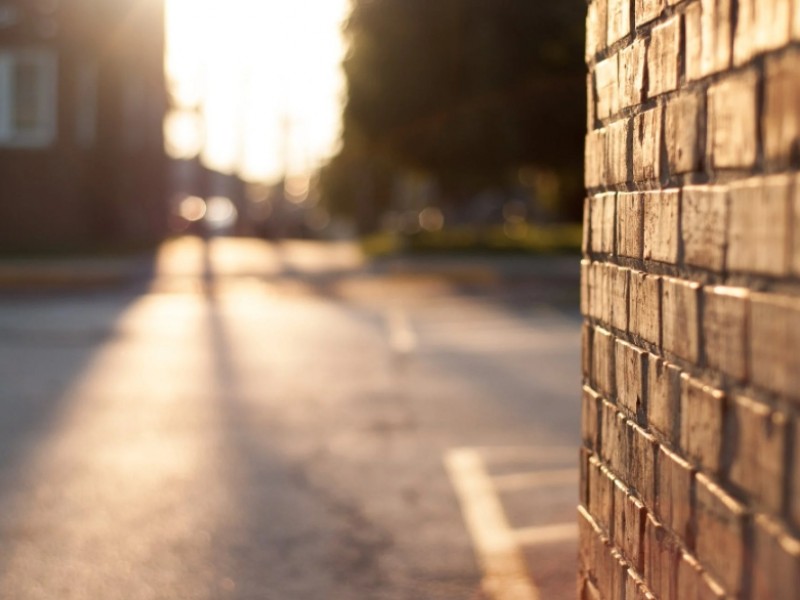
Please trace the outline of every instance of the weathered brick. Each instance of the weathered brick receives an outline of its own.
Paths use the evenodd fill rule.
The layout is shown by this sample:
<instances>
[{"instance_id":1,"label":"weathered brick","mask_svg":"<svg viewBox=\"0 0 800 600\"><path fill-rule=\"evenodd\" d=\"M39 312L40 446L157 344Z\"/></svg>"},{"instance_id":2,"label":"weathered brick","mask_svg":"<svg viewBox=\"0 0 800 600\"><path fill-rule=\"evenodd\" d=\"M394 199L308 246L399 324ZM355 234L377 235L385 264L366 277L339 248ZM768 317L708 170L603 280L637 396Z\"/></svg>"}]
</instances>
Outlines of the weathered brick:
<instances>
[{"instance_id":1,"label":"weathered brick","mask_svg":"<svg viewBox=\"0 0 800 600\"><path fill-rule=\"evenodd\" d=\"M755 523L755 535L753 569L753 598L760 600L796 600L800 591L800 540L791 536L777 523L764 516L759 516Z\"/></svg>"},{"instance_id":2,"label":"weathered brick","mask_svg":"<svg viewBox=\"0 0 800 600\"><path fill-rule=\"evenodd\" d=\"M649 355L648 360L647 389L647 413L649 426L671 443L675 443L677 439L681 389L680 370L674 365L669 364L655 355Z\"/></svg>"},{"instance_id":3,"label":"weathered brick","mask_svg":"<svg viewBox=\"0 0 800 600\"><path fill-rule=\"evenodd\" d=\"M702 118L704 117L702 97L694 93L686 93L672 99L666 106L665 121L665 136L670 172L674 174L693 172L700 170L702 155L699 134Z\"/></svg>"},{"instance_id":4,"label":"weathered brick","mask_svg":"<svg viewBox=\"0 0 800 600\"><path fill-rule=\"evenodd\" d=\"M613 327L626 332L628 328L628 310L630 270L622 267L609 266L611 281L611 308L610 323Z\"/></svg>"},{"instance_id":5,"label":"weathered brick","mask_svg":"<svg viewBox=\"0 0 800 600\"><path fill-rule=\"evenodd\" d=\"M703 67L702 22L702 6L699 0L696 0L687 6L684 14L685 40L685 47L684 62L687 82L691 82L700 79L703 75Z\"/></svg>"},{"instance_id":6,"label":"weathered brick","mask_svg":"<svg viewBox=\"0 0 800 600\"><path fill-rule=\"evenodd\" d=\"M585 186L590 189L596 188L607 184L608 180L608 175L606 171L606 167L607 161L605 156L606 146L606 135L607 133L605 129L597 129L588 133L585 139L585 149L584 158L585 162L584 179Z\"/></svg>"},{"instance_id":7,"label":"weathered brick","mask_svg":"<svg viewBox=\"0 0 800 600\"><path fill-rule=\"evenodd\" d=\"M591 208L590 217L590 230L591 250L596 253L614 254L615 250L615 229L616 217L615 213L616 199L616 194L612 192L608 193L598 194L590 198L590 204Z\"/></svg>"},{"instance_id":8,"label":"weathered brick","mask_svg":"<svg viewBox=\"0 0 800 600\"><path fill-rule=\"evenodd\" d=\"M590 72L587 76L586 96L587 104L587 131L591 131L595 126L597 118L596 115L596 100L594 88L594 77Z\"/></svg>"},{"instance_id":9,"label":"weathered brick","mask_svg":"<svg viewBox=\"0 0 800 600\"><path fill-rule=\"evenodd\" d=\"M621 451L620 439L622 435L618 426L616 406L605 400L601 403L600 412L601 444L600 455L606 462L610 464L614 457L619 455Z\"/></svg>"},{"instance_id":10,"label":"weathered brick","mask_svg":"<svg viewBox=\"0 0 800 600\"><path fill-rule=\"evenodd\" d=\"M590 292L590 278L591 262L584 258L581 262L581 267L580 271L581 275L581 295L580 304L581 314L585 316L591 316L591 310L590 301L591 297ZM585 205L588 206L588 201Z\"/></svg>"},{"instance_id":11,"label":"weathered brick","mask_svg":"<svg viewBox=\"0 0 800 600\"><path fill-rule=\"evenodd\" d=\"M679 248L679 234L680 192L676 190L664 190L660 192L649 192L643 193L643 255L645 259L677 264Z\"/></svg>"},{"instance_id":12,"label":"weathered brick","mask_svg":"<svg viewBox=\"0 0 800 600\"><path fill-rule=\"evenodd\" d=\"M754 165L756 158L757 128L756 97L756 88L758 81L758 73L752 69L742 73L731 75L710 87L708 93L708 127L707 152L709 164L715 168L746 168Z\"/></svg>"},{"instance_id":13,"label":"weathered brick","mask_svg":"<svg viewBox=\"0 0 800 600\"><path fill-rule=\"evenodd\" d=\"M615 509L614 542L631 566L640 573L643 569L643 544L644 522L647 513L643 504L629 493L628 489L617 479L615 491Z\"/></svg>"},{"instance_id":14,"label":"weathered brick","mask_svg":"<svg viewBox=\"0 0 800 600\"><path fill-rule=\"evenodd\" d=\"M658 446L653 436L629 421L630 435L629 440L629 455L630 459L628 479L631 486L637 491L638 495L648 508L652 509L655 504L655 482L656 478L655 459L656 451Z\"/></svg>"},{"instance_id":15,"label":"weathered brick","mask_svg":"<svg viewBox=\"0 0 800 600\"><path fill-rule=\"evenodd\" d=\"M675 600L723 600L725 596L724 590L703 571L700 565L694 557L684 553L679 563L677 576L678 580Z\"/></svg>"},{"instance_id":16,"label":"weathered brick","mask_svg":"<svg viewBox=\"0 0 800 600\"><path fill-rule=\"evenodd\" d=\"M581 447L579 451L579 500L581 506L589 506L589 471L590 459L593 455L592 451L585 447Z\"/></svg>"},{"instance_id":17,"label":"weathered brick","mask_svg":"<svg viewBox=\"0 0 800 600\"><path fill-rule=\"evenodd\" d=\"M766 389L791 396L795 398L800 397L800 353L796 351L800 346L800 299L792 297L755 293L751 295L750 311L749 361L753 383Z\"/></svg>"},{"instance_id":18,"label":"weathered brick","mask_svg":"<svg viewBox=\"0 0 800 600\"><path fill-rule=\"evenodd\" d=\"M664 278L662 286L662 342L665 350L694 363L698 362L699 354L699 305L699 284L671 278Z\"/></svg>"},{"instance_id":19,"label":"weathered brick","mask_svg":"<svg viewBox=\"0 0 800 600\"><path fill-rule=\"evenodd\" d=\"M734 41L734 64L739 65L746 63L759 53L782 47L789 43L791 22L790 15L790 0L738 0L737 26Z\"/></svg>"},{"instance_id":20,"label":"weathered brick","mask_svg":"<svg viewBox=\"0 0 800 600\"><path fill-rule=\"evenodd\" d=\"M635 25L638 27L656 19L664 8L665 4L664 0L635 0Z\"/></svg>"},{"instance_id":21,"label":"weathered brick","mask_svg":"<svg viewBox=\"0 0 800 600\"><path fill-rule=\"evenodd\" d=\"M800 103L796 102L800 94L800 51L794 49L775 57L767 58L762 124L764 140L764 152L766 161L779 168L789 167L791 161L800 155ZM800 5L795 12L800 15Z\"/></svg>"},{"instance_id":22,"label":"weathered brick","mask_svg":"<svg viewBox=\"0 0 800 600\"><path fill-rule=\"evenodd\" d=\"M658 494L656 498L656 509L655 513L662 522L668 527L690 548L694 546L694 539L691 528L691 509L693 476L694 472L691 465L677 455L660 446L657 461L658 485Z\"/></svg>"},{"instance_id":23,"label":"weathered brick","mask_svg":"<svg viewBox=\"0 0 800 600\"><path fill-rule=\"evenodd\" d=\"M645 398L644 389L646 370L647 352L623 341L617 339L615 360L616 366L617 398L618 403L627 410L629 414L644 418L644 404Z\"/></svg>"},{"instance_id":24,"label":"weathered brick","mask_svg":"<svg viewBox=\"0 0 800 600\"><path fill-rule=\"evenodd\" d=\"M636 258L643 258L643 224L644 196L639 193L632 193L620 192L617 197L617 253L621 256Z\"/></svg>"},{"instance_id":25,"label":"weathered brick","mask_svg":"<svg viewBox=\"0 0 800 600\"><path fill-rule=\"evenodd\" d=\"M629 119L623 119L609 125L605 139L605 171L608 184L618 184L625 183L628 178L628 147Z\"/></svg>"},{"instance_id":26,"label":"weathered brick","mask_svg":"<svg viewBox=\"0 0 800 600\"><path fill-rule=\"evenodd\" d=\"M703 474L697 473L696 478L695 503L697 528L696 550L699 560L721 583L730 594L735 595L741 593L744 570L746 515L744 507L737 502Z\"/></svg>"},{"instance_id":27,"label":"weathered brick","mask_svg":"<svg viewBox=\"0 0 800 600\"><path fill-rule=\"evenodd\" d=\"M627 108L641 103L643 99L645 74L646 54L646 45L644 39L638 38L631 45L620 51L619 56L619 102L620 108Z\"/></svg>"},{"instance_id":28,"label":"weathered brick","mask_svg":"<svg viewBox=\"0 0 800 600\"><path fill-rule=\"evenodd\" d=\"M630 34L631 10L631 0L608 0L608 21L607 42L609 46L613 44Z\"/></svg>"},{"instance_id":29,"label":"weathered brick","mask_svg":"<svg viewBox=\"0 0 800 600\"><path fill-rule=\"evenodd\" d=\"M601 531L588 511L588 508L584 506L578 506L578 513L579 552L581 565L586 573L593 573L595 569L594 561L596 540L601 536Z\"/></svg>"},{"instance_id":30,"label":"weathered brick","mask_svg":"<svg viewBox=\"0 0 800 600\"><path fill-rule=\"evenodd\" d=\"M588 272L588 284L589 306L591 316L605 323L610 322L611 306L611 300L610 295L611 291L610 278L607 273L607 269L605 264L600 262L594 262L590 264Z\"/></svg>"},{"instance_id":31,"label":"weathered brick","mask_svg":"<svg viewBox=\"0 0 800 600\"><path fill-rule=\"evenodd\" d=\"M634 181L657 180L660 176L661 163L660 158L661 154L662 122L662 110L659 106L634 116L633 122L633 147L632 151L633 175Z\"/></svg>"},{"instance_id":32,"label":"weathered brick","mask_svg":"<svg viewBox=\"0 0 800 600\"><path fill-rule=\"evenodd\" d=\"M607 27L606 0L595 0L589 4L586 21L586 56L587 62L594 56L606 47Z\"/></svg>"},{"instance_id":33,"label":"weathered brick","mask_svg":"<svg viewBox=\"0 0 800 600\"><path fill-rule=\"evenodd\" d=\"M631 458L632 432L630 426L631 424L623 413L617 412L615 416L614 430L616 437L613 450L609 459L609 464L615 472L628 478L631 467Z\"/></svg>"},{"instance_id":34,"label":"weathered brick","mask_svg":"<svg viewBox=\"0 0 800 600\"><path fill-rule=\"evenodd\" d=\"M681 230L684 249L684 260L688 264L720 272L724 270L727 233L726 229L728 209L728 200L727 189L723 186L685 186L682 193Z\"/></svg>"},{"instance_id":35,"label":"weathered brick","mask_svg":"<svg viewBox=\"0 0 800 600\"><path fill-rule=\"evenodd\" d=\"M722 440L725 397L723 393L683 374L681 378L681 447L685 455L692 461L711 473L717 473L721 465Z\"/></svg>"},{"instance_id":36,"label":"weathered brick","mask_svg":"<svg viewBox=\"0 0 800 600\"><path fill-rule=\"evenodd\" d=\"M680 48L680 17L676 16L653 28L649 47L647 53L648 83L648 97L652 98L663 93L676 89L678 84L678 63Z\"/></svg>"},{"instance_id":37,"label":"weathered brick","mask_svg":"<svg viewBox=\"0 0 800 600\"><path fill-rule=\"evenodd\" d=\"M601 400L598 394L588 387L584 386L582 396L582 437L584 445L588 448L596 449L596 443L599 438L599 412L601 404Z\"/></svg>"},{"instance_id":38,"label":"weathered brick","mask_svg":"<svg viewBox=\"0 0 800 600\"><path fill-rule=\"evenodd\" d=\"M634 271L631 275L630 280L629 321L629 331L658 346L661 346L661 277Z\"/></svg>"},{"instance_id":39,"label":"weathered brick","mask_svg":"<svg viewBox=\"0 0 800 600\"><path fill-rule=\"evenodd\" d=\"M702 54L702 72L703 76L709 75L727 69L731 63L732 17L731 0L701 0L702 9L701 20Z\"/></svg>"},{"instance_id":40,"label":"weathered brick","mask_svg":"<svg viewBox=\"0 0 800 600\"><path fill-rule=\"evenodd\" d=\"M783 275L788 272L789 262L790 215L791 205L791 178L783 175L775 175L770 177L754 178L734 183L730 187L730 220L727 253L727 268L732 271L751 272L773 275Z\"/></svg>"},{"instance_id":41,"label":"weathered brick","mask_svg":"<svg viewBox=\"0 0 800 600\"><path fill-rule=\"evenodd\" d=\"M731 481L742 489L761 506L772 514L778 514L782 511L783 487L783 463L787 437L787 421L784 415L774 411L765 405L740 396L733 400L726 430L731 455L728 476Z\"/></svg>"},{"instance_id":42,"label":"weathered brick","mask_svg":"<svg viewBox=\"0 0 800 600\"><path fill-rule=\"evenodd\" d=\"M702 316L705 359L709 366L729 375L743 382L747 377L747 353L748 307L749 291L745 288L735 288L718 286L705 289Z\"/></svg>"},{"instance_id":43,"label":"weathered brick","mask_svg":"<svg viewBox=\"0 0 800 600\"><path fill-rule=\"evenodd\" d=\"M590 458L589 473L589 512L596 522L602 529L605 533L609 532L613 521L614 499L613 493L614 489L614 479L611 474L595 457Z\"/></svg>"},{"instance_id":44,"label":"weathered brick","mask_svg":"<svg viewBox=\"0 0 800 600\"><path fill-rule=\"evenodd\" d=\"M614 361L614 337L607 331L600 328L596 328L593 335L592 368L593 375L592 380L594 388L607 397L613 396L615 388L614 383L615 370Z\"/></svg>"},{"instance_id":45,"label":"weathered brick","mask_svg":"<svg viewBox=\"0 0 800 600\"><path fill-rule=\"evenodd\" d=\"M671 599L675 597L674 593L677 582L678 549L669 532L649 514L645 524L644 543L645 551L644 579L657 598Z\"/></svg>"},{"instance_id":46,"label":"weathered brick","mask_svg":"<svg viewBox=\"0 0 800 600\"><path fill-rule=\"evenodd\" d=\"M602 120L606 119L615 114L619 111L618 57L617 53L609 58L599 62L596 66L594 72L596 88L597 105L596 109L598 118Z\"/></svg>"}]
</instances>

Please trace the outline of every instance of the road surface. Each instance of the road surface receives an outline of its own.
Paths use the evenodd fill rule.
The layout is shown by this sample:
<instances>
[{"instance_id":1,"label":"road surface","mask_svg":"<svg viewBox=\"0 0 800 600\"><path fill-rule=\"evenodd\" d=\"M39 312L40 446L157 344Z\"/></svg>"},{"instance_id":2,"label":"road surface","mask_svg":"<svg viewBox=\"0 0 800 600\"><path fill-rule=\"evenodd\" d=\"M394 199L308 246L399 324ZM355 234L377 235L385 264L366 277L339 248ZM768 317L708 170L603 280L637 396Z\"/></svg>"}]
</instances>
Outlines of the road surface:
<instances>
[{"instance_id":1,"label":"road surface","mask_svg":"<svg viewBox=\"0 0 800 600\"><path fill-rule=\"evenodd\" d=\"M158 258L155 278L142 288L5 295L0 300L0 598L19 600L251 599L255 600L546 599L574 597L579 385L579 329L573 268L563 277L532 274L498 278L491 265L390 263L367 267L352 246L216 239L210 245L188 237L165 246Z\"/></svg>"}]
</instances>

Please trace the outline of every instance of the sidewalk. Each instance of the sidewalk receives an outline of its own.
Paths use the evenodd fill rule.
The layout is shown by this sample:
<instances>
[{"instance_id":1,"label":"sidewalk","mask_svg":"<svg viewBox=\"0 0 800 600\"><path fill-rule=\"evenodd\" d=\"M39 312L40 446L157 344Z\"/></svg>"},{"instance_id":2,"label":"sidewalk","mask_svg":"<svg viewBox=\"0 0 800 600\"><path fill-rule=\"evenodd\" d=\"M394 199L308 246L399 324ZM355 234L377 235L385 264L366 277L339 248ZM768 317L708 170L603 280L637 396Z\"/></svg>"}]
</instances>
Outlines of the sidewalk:
<instances>
[{"instance_id":1,"label":"sidewalk","mask_svg":"<svg viewBox=\"0 0 800 600\"><path fill-rule=\"evenodd\" d=\"M114 257L100 258L96 257L0 259L0 291L26 291L104 288L130 284L148 280L154 273L155 254L143 254L129 257Z\"/></svg>"}]
</instances>

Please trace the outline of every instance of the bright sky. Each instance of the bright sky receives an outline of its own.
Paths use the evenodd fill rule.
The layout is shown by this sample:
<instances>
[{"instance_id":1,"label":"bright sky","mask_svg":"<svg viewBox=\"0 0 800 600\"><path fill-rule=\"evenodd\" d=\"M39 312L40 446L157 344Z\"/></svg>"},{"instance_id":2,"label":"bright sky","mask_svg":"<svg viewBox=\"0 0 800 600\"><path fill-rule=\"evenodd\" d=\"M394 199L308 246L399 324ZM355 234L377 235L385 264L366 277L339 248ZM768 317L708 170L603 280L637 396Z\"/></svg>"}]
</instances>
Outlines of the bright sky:
<instances>
[{"instance_id":1,"label":"bright sky","mask_svg":"<svg viewBox=\"0 0 800 600\"><path fill-rule=\"evenodd\" d=\"M210 167L227 172L236 170L246 178L273 181L280 178L286 165L289 175L306 173L335 151L339 136L341 108L344 96L344 82L340 66L345 52L340 28L349 8L348 0L167 0L167 72L174 105L184 109L174 112L167 124L168 148L174 157L189 157L201 150L204 162ZM197 136L191 107L198 107L205 130L205 140Z\"/></svg>"}]
</instances>

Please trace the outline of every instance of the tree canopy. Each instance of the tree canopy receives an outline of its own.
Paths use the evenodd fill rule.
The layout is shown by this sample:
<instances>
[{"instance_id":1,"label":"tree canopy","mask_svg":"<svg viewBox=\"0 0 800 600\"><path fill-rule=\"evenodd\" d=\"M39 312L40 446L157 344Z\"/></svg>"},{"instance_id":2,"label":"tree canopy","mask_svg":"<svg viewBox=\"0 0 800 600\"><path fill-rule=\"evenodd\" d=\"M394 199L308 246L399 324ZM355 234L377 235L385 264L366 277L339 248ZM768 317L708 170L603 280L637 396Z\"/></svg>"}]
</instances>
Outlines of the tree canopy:
<instances>
[{"instance_id":1,"label":"tree canopy","mask_svg":"<svg viewBox=\"0 0 800 600\"><path fill-rule=\"evenodd\" d=\"M352 0L352 13L345 28L351 46L344 64L348 90L341 155L330 166L350 164L359 156L401 168L425 170L445 187L458 187L467 182L499 182L509 170L525 165L557 170L580 169L585 121L585 81L583 59L584 0Z\"/></svg>"}]
</instances>

